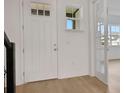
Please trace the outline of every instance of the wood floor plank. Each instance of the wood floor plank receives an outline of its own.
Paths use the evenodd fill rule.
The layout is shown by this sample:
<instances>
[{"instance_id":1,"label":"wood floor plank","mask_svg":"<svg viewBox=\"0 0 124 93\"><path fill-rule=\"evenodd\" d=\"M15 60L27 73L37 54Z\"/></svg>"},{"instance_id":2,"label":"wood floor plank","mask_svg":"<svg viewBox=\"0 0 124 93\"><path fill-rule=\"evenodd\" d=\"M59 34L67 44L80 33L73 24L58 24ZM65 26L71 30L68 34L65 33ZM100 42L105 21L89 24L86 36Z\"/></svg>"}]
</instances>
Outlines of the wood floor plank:
<instances>
[{"instance_id":1,"label":"wood floor plank","mask_svg":"<svg viewBox=\"0 0 124 93\"><path fill-rule=\"evenodd\" d=\"M87 76L83 76L83 77L70 78L68 79L56 80L40 81L38 82L30 83L17 87L16 92L17 93L107 93L106 90L107 90L107 86L97 79L92 77Z\"/></svg>"},{"instance_id":2,"label":"wood floor plank","mask_svg":"<svg viewBox=\"0 0 124 93\"><path fill-rule=\"evenodd\" d=\"M110 60L109 62L108 69L109 67L108 71L109 75L108 77L109 81L109 85L110 93L120 93L120 60Z\"/></svg>"}]
</instances>

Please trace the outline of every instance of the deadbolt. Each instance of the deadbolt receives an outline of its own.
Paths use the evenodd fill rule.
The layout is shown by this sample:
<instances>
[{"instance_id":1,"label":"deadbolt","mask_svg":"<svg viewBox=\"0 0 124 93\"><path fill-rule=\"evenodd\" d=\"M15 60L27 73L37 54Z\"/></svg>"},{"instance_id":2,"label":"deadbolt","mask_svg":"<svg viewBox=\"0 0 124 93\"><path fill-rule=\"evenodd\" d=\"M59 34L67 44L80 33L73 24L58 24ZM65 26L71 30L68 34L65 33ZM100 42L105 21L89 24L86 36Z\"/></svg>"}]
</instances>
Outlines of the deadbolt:
<instances>
[{"instance_id":1,"label":"deadbolt","mask_svg":"<svg viewBox=\"0 0 124 93\"><path fill-rule=\"evenodd\" d=\"M57 51L56 47L54 50L55 51Z\"/></svg>"}]
</instances>

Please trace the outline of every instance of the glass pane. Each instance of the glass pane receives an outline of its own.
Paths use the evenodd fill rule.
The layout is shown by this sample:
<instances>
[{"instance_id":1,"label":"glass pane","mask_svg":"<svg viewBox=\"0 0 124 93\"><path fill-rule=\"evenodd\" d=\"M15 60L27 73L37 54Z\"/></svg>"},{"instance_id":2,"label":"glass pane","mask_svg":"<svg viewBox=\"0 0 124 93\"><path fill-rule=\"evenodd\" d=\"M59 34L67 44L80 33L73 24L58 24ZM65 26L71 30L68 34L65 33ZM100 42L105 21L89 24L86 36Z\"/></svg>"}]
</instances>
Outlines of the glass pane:
<instances>
[{"instance_id":1,"label":"glass pane","mask_svg":"<svg viewBox=\"0 0 124 93\"><path fill-rule=\"evenodd\" d=\"M75 21L74 28L75 29L80 29L80 20L75 20L74 23Z\"/></svg>"},{"instance_id":2,"label":"glass pane","mask_svg":"<svg viewBox=\"0 0 124 93\"><path fill-rule=\"evenodd\" d=\"M114 45L115 46L120 44L120 36L118 35L112 35L112 45Z\"/></svg>"},{"instance_id":3,"label":"glass pane","mask_svg":"<svg viewBox=\"0 0 124 93\"><path fill-rule=\"evenodd\" d=\"M45 16L50 16L50 11L49 10L45 10Z\"/></svg>"},{"instance_id":4,"label":"glass pane","mask_svg":"<svg viewBox=\"0 0 124 93\"><path fill-rule=\"evenodd\" d=\"M31 14L33 15L37 15L37 9L31 9Z\"/></svg>"},{"instance_id":5,"label":"glass pane","mask_svg":"<svg viewBox=\"0 0 124 93\"><path fill-rule=\"evenodd\" d=\"M44 15L44 11L42 10L38 10L38 15Z\"/></svg>"},{"instance_id":6,"label":"glass pane","mask_svg":"<svg viewBox=\"0 0 124 93\"><path fill-rule=\"evenodd\" d=\"M80 29L80 21L78 20L67 19L66 24L66 29Z\"/></svg>"},{"instance_id":7,"label":"glass pane","mask_svg":"<svg viewBox=\"0 0 124 93\"><path fill-rule=\"evenodd\" d=\"M118 26L116 26L116 32L120 32L120 27Z\"/></svg>"},{"instance_id":8,"label":"glass pane","mask_svg":"<svg viewBox=\"0 0 124 93\"><path fill-rule=\"evenodd\" d=\"M66 17L75 18L80 18L80 12L79 8L71 7L66 7Z\"/></svg>"},{"instance_id":9,"label":"glass pane","mask_svg":"<svg viewBox=\"0 0 124 93\"><path fill-rule=\"evenodd\" d=\"M115 46L120 45L120 27L117 25L112 25L111 28L111 38L112 46Z\"/></svg>"},{"instance_id":10,"label":"glass pane","mask_svg":"<svg viewBox=\"0 0 124 93\"><path fill-rule=\"evenodd\" d=\"M67 29L77 30L75 29L79 30L80 28L80 19L77 18L80 18L80 12L79 8L71 7L66 7L66 18L67 16L66 25L66 29Z\"/></svg>"},{"instance_id":11,"label":"glass pane","mask_svg":"<svg viewBox=\"0 0 124 93\"><path fill-rule=\"evenodd\" d=\"M111 26L111 32L116 32L116 26Z\"/></svg>"},{"instance_id":12,"label":"glass pane","mask_svg":"<svg viewBox=\"0 0 124 93\"><path fill-rule=\"evenodd\" d=\"M80 18L80 10L78 8L74 8L73 11L73 18Z\"/></svg>"},{"instance_id":13,"label":"glass pane","mask_svg":"<svg viewBox=\"0 0 124 93\"><path fill-rule=\"evenodd\" d=\"M45 3L31 3L31 14L33 15L37 15L38 14L39 15L50 16L50 5Z\"/></svg>"},{"instance_id":14,"label":"glass pane","mask_svg":"<svg viewBox=\"0 0 124 93\"><path fill-rule=\"evenodd\" d=\"M67 20L67 24L66 22L67 26L67 29L73 29L73 21L71 20Z\"/></svg>"},{"instance_id":15,"label":"glass pane","mask_svg":"<svg viewBox=\"0 0 124 93\"><path fill-rule=\"evenodd\" d=\"M72 7L67 7L66 10L66 17L68 17L72 18L72 11L73 13Z\"/></svg>"}]
</instances>

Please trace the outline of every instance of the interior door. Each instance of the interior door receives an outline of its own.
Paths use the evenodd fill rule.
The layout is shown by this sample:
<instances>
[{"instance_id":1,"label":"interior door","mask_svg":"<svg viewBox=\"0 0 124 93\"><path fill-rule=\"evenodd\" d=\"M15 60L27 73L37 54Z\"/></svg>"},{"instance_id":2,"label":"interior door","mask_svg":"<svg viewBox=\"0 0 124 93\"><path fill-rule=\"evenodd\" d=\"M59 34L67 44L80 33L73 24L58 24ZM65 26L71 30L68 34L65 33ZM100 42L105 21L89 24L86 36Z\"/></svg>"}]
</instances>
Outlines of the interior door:
<instances>
[{"instance_id":1,"label":"interior door","mask_svg":"<svg viewBox=\"0 0 124 93\"><path fill-rule=\"evenodd\" d=\"M56 0L23 0L24 19L24 59L25 65L24 63L25 69L25 82L30 82L34 81L45 80L50 79L57 78L57 41L56 22Z\"/></svg>"},{"instance_id":2,"label":"interior door","mask_svg":"<svg viewBox=\"0 0 124 93\"><path fill-rule=\"evenodd\" d=\"M107 39L108 34L107 36L108 30L107 17L107 13L106 8L108 7L104 6L108 3L105 3L105 0L97 0L97 2L95 4L95 9L96 25L96 74L97 78L98 78L102 81L107 84L108 79L107 81L108 74L107 76L108 72L107 74L107 65L108 59L107 59L108 43L108 37Z\"/></svg>"}]
</instances>

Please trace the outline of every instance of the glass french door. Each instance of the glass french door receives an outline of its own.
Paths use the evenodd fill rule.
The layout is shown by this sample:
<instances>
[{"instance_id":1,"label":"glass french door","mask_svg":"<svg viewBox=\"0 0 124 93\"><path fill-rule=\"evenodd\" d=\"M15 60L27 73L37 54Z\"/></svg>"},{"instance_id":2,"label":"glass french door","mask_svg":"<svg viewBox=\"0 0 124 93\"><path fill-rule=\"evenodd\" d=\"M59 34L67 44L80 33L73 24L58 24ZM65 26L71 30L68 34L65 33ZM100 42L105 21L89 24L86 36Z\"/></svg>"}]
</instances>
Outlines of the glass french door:
<instances>
[{"instance_id":1,"label":"glass french door","mask_svg":"<svg viewBox=\"0 0 124 93\"><path fill-rule=\"evenodd\" d=\"M107 57L108 45L108 26L107 19L108 21L107 16L107 6L106 8L107 2L106 4L105 0L98 0L98 2L96 2L95 6L95 10L96 26L96 74L97 78L98 78L102 81L107 84L108 80L107 79L108 76L107 73L108 75L107 70L107 65L108 61Z\"/></svg>"}]
</instances>

